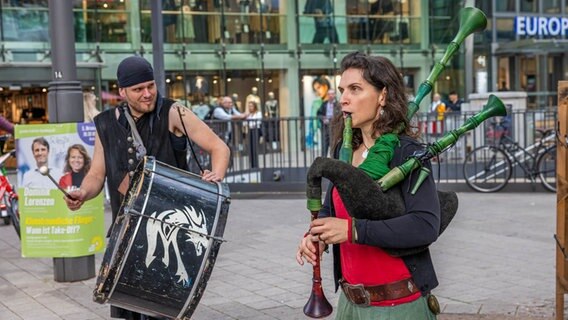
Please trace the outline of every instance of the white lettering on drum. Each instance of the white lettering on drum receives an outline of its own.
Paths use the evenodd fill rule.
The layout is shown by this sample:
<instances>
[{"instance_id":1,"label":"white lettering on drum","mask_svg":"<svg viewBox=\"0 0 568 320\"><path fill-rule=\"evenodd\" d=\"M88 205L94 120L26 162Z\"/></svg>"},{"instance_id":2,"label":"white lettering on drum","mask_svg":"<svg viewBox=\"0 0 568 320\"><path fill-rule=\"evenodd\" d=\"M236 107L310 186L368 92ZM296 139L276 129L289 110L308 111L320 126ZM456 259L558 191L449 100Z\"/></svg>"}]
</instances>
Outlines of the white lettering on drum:
<instances>
[{"instance_id":1,"label":"white lettering on drum","mask_svg":"<svg viewBox=\"0 0 568 320\"><path fill-rule=\"evenodd\" d=\"M200 234L207 234L207 228L205 216L202 210L198 211L191 206L181 209L167 210L160 213L153 212L147 222L146 231L148 243L148 249L145 262L147 268L156 257L156 252L158 243L163 244L163 255L162 262L169 268L169 253L170 247L173 248L176 258L177 269L176 274L179 278L178 282L182 282L186 286L189 282L188 275L182 260L177 242L179 231L184 232L186 231L175 226L177 226L196 231L197 232L187 232L187 241L191 242L194 246L196 255L201 256L208 245L208 241L206 237ZM161 240L159 243L158 238Z\"/></svg>"}]
</instances>

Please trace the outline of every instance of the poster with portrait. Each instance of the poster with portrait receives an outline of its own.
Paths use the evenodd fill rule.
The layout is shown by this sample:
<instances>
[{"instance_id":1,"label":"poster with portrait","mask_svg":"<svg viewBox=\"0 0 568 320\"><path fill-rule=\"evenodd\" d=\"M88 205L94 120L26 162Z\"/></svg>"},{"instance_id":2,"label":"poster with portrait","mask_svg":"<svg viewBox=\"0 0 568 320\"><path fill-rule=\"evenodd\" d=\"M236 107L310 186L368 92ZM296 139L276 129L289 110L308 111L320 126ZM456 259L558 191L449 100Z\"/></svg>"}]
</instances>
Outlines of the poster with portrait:
<instances>
[{"instance_id":1,"label":"poster with portrait","mask_svg":"<svg viewBox=\"0 0 568 320\"><path fill-rule=\"evenodd\" d=\"M15 127L16 146L16 154L18 170L18 187L22 248L22 257L76 257L94 254L104 249L104 207L102 194L84 204L80 210L72 211L67 208L63 193L58 187L70 191L80 186L82 179L90 167L93 152L96 128L93 123L66 123L60 124L19 125Z\"/></svg>"},{"instance_id":2,"label":"poster with portrait","mask_svg":"<svg viewBox=\"0 0 568 320\"><path fill-rule=\"evenodd\" d=\"M304 76L302 77L304 104L304 117L312 119L305 122L306 141L306 148L315 148L320 144L321 138L321 125L317 117L318 110L326 99L329 89L336 89L339 82L339 76L320 75L318 76ZM339 93L337 93L337 99L339 99Z\"/></svg>"}]
</instances>

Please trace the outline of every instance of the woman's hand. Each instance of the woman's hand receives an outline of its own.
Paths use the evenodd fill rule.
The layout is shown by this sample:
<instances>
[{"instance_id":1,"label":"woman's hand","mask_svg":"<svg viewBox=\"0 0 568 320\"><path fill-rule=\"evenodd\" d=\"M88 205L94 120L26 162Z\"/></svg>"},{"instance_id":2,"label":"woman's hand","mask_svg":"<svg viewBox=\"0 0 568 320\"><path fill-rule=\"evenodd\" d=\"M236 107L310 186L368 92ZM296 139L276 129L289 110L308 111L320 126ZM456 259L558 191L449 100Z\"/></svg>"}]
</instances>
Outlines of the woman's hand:
<instances>
[{"instance_id":1,"label":"woman's hand","mask_svg":"<svg viewBox=\"0 0 568 320\"><path fill-rule=\"evenodd\" d=\"M304 260L309 263L315 266L316 264L316 255L315 253L316 249L315 244L319 243L320 259L321 262L321 254L324 252L325 244L319 241L315 237L315 243L313 238L308 232L302 239L298 248L297 253L296 260L300 265L304 265Z\"/></svg>"},{"instance_id":2,"label":"woman's hand","mask_svg":"<svg viewBox=\"0 0 568 320\"><path fill-rule=\"evenodd\" d=\"M325 244L338 244L344 242L348 240L348 219L342 219L331 217L316 219L311 222L310 229L310 234L318 239Z\"/></svg>"}]
</instances>

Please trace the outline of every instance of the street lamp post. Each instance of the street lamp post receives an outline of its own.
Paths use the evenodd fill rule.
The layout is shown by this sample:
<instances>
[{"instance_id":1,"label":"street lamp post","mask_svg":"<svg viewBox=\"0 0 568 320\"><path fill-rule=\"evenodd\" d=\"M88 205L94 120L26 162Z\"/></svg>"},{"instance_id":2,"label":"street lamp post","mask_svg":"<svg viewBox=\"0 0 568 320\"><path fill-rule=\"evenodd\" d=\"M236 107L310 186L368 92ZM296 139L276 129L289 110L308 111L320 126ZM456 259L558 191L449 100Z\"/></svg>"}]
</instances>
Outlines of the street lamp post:
<instances>
[{"instance_id":1,"label":"street lamp post","mask_svg":"<svg viewBox=\"0 0 568 320\"><path fill-rule=\"evenodd\" d=\"M49 123L59 123L82 122L84 118L81 84L77 79L74 30L68 26L73 26L73 1L49 0L49 24L51 48L52 70L52 80L48 85L48 99ZM67 258L53 258L54 270L54 280L60 282L70 282L88 279L95 276L95 258L93 254L88 256Z\"/></svg>"},{"instance_id":2,"label":"street lamp post","mask_svg":"<svg viewBox=\"0 0 568 320\"><path fill-rule=\"evenodd\" d=\"M164 96L167 94L165 84L165 76L164 53L163 47L164 43L164 29L163 25L162 2L161 0L152 0L151 4L152 46L152 50L154 74L158 91Z\"/></svg>"}]
</instances>

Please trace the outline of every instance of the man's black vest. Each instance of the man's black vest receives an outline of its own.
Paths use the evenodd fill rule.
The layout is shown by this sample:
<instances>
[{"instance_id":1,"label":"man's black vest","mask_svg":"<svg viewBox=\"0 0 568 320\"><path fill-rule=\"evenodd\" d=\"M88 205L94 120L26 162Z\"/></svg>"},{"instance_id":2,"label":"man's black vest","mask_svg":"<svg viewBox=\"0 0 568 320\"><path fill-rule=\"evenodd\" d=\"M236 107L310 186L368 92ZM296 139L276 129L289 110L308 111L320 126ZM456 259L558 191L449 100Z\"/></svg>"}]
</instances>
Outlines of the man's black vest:
<instances>
[{"instance_id":1,"label":"man's black vest","mask_svg":"<svg viewBox=\"0 0 568 320\"><path fill-rule=\"evenodd\" d=\"M113 218L113 222L118 213L123 197L118 191L118 187L126 175L135 170L138 163L136 159L136 150L134 146L130 128L126 122L122 121L124 115L117 119L115 108L111 108L96 116L94 120L99 138L104 149L106 175L109 191ZM136 122L136 126L149 156L154 156L157 160L182 169L188 169L184 151L175 151L170 140L169 121L169 112L175 100L158 97L155 110L151 113L145 114ZM116 107L122 112L128 112L125 103Z\"/></svg>"}]
</instances>

